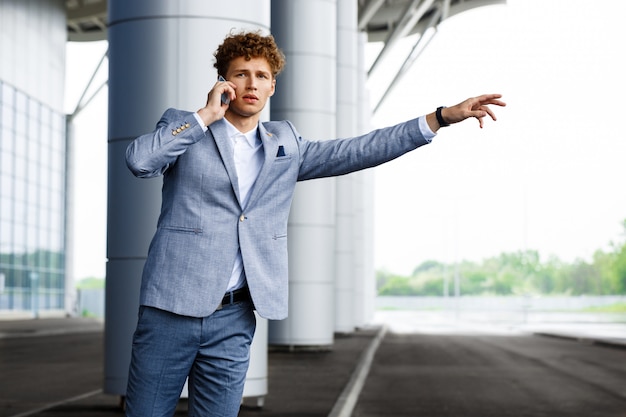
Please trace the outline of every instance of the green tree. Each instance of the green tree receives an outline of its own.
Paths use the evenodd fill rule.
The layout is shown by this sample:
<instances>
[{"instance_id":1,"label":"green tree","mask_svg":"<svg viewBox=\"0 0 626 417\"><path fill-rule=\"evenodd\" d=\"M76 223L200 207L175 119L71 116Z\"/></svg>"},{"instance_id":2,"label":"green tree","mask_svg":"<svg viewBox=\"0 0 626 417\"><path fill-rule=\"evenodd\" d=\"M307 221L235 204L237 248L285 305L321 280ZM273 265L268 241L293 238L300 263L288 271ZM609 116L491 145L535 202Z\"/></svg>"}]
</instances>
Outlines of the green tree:
<instances>
[{"instance_id":1,"label":"green tree","mask_svg":"<svg viewBox=\"0 0 626 417\"><path fill-rule=\"evenodd\" d=\"M400 296L419 295L411 285L408 277L397 276L393 276L386 280L383 286L379 288L378 293L380 295L391 295Z\"/></svg>"},{"instance_id":2,"label":"green tree","mask_svg":"<svg viewBox=\"0 0 626 417\"><path fill-rule=\"evenodd\" d=\"M613 265L613 273L611 285L611 292L615 294L626 294L626 244L622 244L618 251L616 252Z\"/></svg>"},{"instance_id":3,"label":"green tree","mask_svg":"<svg viewBox=\"0 0 626 417\"><path fill-rule=\"evenodd\" d=\"M611 244L611 250L606 252L599 250L595 252L591 263L578 258L571 264L565 263L553 256L542 262L538 251L532 250L504 253L484 260L480 263L465 261L449 265L433 260L424 261L416 267L410 277L399 276L385 271L377 273L377 286L380 294L391 295L442 295L444 291L444 282L447 275L450 280L450 292L453 287L452 278L457 270L460 278L461 294L466 295L492 294L497 295L526 294L534 293L545 294L572 294L576 295L591 294L603 295L616 294L626 294L626 220L623 221L624 234L621 242Z\"/></svg>"}]
</instances>

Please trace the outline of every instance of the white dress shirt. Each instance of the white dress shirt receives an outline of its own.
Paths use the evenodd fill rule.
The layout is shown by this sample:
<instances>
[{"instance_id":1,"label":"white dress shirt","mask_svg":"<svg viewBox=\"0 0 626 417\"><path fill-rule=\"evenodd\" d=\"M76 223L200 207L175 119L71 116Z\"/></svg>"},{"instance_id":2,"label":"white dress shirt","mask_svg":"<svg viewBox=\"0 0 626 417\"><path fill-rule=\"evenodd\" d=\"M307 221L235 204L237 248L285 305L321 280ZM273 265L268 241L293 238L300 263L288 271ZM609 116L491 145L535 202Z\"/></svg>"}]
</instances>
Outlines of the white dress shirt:
<instances>
[{"instance_id":1,"label":"white dress shirt","mask_svg":"<svg viewBox=\"0 0 626 417\"><path fill-rule=\"evenodd\" d=\"M226 121L229 138L231 139L234 150L234 160L238 179L239 191L242 207L245 207L249 196L249 192L257 178L262 166L264 158L264 151L261 140L258 134L258 126L245 133L239 132L228 120L224 119ZM245 286L245 276L241 251L239 250L237 254L229 282L227 291L231 291Z\"/></svg>"}]
</instances>

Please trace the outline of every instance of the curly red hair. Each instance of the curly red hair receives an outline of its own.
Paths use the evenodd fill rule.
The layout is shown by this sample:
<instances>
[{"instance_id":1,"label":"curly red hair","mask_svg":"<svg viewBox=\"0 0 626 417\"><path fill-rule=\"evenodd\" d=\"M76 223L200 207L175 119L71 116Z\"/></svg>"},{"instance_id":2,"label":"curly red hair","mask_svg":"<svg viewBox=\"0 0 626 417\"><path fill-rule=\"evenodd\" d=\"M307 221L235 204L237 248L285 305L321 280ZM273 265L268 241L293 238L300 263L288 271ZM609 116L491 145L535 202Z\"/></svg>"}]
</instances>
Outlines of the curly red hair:
<instances>
[{"instance_id":1,"label":"curly red hair","mask_svg":"<svg viewBox=\"0 0 626 417\"><path fill-rule=\"evenodd\" d=\"M214 65L220 75L226 74L231 61L236 58L243 57L247 60L254 58L265 58L269 64L274 78L283 70L285 63L285 57L281 50L278 48L272 35L263 36L259 30L255 32L248 32L232 33L224 39L223 43L218 48L214 54L216 61Z\"/></svg>"}]
</instances>

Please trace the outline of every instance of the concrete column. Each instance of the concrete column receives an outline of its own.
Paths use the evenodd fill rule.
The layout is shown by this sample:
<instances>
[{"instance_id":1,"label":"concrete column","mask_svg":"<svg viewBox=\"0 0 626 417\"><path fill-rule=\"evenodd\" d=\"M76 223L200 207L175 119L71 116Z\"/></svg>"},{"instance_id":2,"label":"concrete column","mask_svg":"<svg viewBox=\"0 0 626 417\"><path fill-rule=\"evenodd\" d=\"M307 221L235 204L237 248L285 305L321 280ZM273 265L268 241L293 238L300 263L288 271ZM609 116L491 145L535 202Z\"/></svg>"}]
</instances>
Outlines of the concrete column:
<instances>
[{"instance_id":1,"label":"concrete column","mask_svg":"<svg viewBox=\"0 0 626 417\"><path fill-rule=\"evenodd\" d=\"M354 322L356 327L363 327L372 321L376 294L376 281L374 265L374 235L373 231L374 213L374 170L365 170L357 174L354 186L354 225L355 255L354 270L356 276L354 290Z\"/></svg>"},{"instance_id":2,"label":"concrete column","mask_svg":"<svg viewBox=\"0 0 626 417\"><path fill-rule=\"evenodd\" d=\"M336 178L336 199L335 296L335 332L344 333L352 332L355 326L354 319L354 286L356 277L354 267L354 226L356 226L354 216L354 201L353 192L356 173ZM358 7L357 2L350 0L337 0L337 112L336 116L337 126L337 137L348 137L357 135L358 109L357 97L358 79L358 17Z\"/></svg>"},{"instance_id":3,"label":"concrete column","mask_svg":"<svg viewBox=\"0 0 626 417\"><path fill-rule=\"evenodd\" d=\"M354 255L352 267L354 272L353 300L353 322L356 327L360 327L364 324L363 305L364 307L365 288L368 278L365 273L365 229L365 201L364 197L365 193L365 177L368 171L356 172L353 193L353 203L354 211L353 220L354 224L353 229Z\"/></svg>"},{"instance_id":4,"label":"concrete column","mask_svg":"<svg viewBox=\"0 0 626 417\"><path fill-rule=\"evenodd\" d=\"M77 294L74 269L75 249L74 239L75 223L75 179L76 174L75 169L75 134L74 125L70 117L66 117L66 129L65 192L65 312L67 316L80 315L82 312L74 310L77 304Z\"/></svg>"},{"instance_id":5,"label":"concrete column","mask_svg":"<svg viewBox=\"0 0 626 417\"><path fill-rule=\"evenodd\" d=\"M288 119L293 121L303 138L321 140L335 138L336 80L336 1L328 0L295 1L291 0L272 0L272 31L287 60L286 70L279 77L275 94L272 100L271 119ZM269 344L296 346L325 346L333 344L334 307L335 185L334 178L304 182L297 185L288 225L289 243L289 318L282 321L270 322Z\"/></svg>"},{"instance_id":6,"label":"concrete column","mask_svg":"<svg viewBox=\"0 0 626 417\"><path fill-rule=\"evenodd\" d=\"M374 230L373 225L375 220L374 205L374 182L375 170L365 170L357 174L355 182L355 214L354 218L355 224L355 262L354 269L357 276L354 292L354 317L356 326L361 327L371 322L373 317L376 292L376 282L374 264ZM357 37L358 47L358 89L358 133L365 133L372 129L370 122L371 118L370 97L366 86L367 76L364 53L368 35L362 31Z\"/></svg>"},{"instance_id":7,"label":"concrete column","mask_svg":"<svg viewBox=\"0 0 626 417\"><path fill-rule=\"evenodd\" d=\"M269 0L247 0L217 3L200 0L137 0L130 2L123 0L109 0L109 128L108 151L108 214L105 343L105 375L104 392L111 394L125 395L133 332L136 324L141 273L160 209L162 179L135 179L126 167L124 154L127 146L136 136L152 130L164 110L169 107L196 110L205 103L207 93L214 83L217 75L213 67L213 52L232 29L269 29L270 13Z\"/></svg>"}]
</instances>

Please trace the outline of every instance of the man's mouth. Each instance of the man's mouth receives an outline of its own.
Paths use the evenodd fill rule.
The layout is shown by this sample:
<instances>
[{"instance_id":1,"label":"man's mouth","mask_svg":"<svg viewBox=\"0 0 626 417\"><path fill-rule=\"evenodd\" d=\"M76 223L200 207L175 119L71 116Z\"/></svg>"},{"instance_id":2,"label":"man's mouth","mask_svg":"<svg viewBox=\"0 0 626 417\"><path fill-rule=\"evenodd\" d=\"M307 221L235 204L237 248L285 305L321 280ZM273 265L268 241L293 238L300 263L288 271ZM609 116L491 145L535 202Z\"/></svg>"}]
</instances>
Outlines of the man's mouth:
<instances>
[{"instance_id":1,"label":"man's mouth","mask_svg":"<svg viewBox=\"0 0 626 417\"><path fill-rule=\"evenodd\" d=\"M250 103L258 101L258 97L254 96L256 95L248 94L247 94L242 97L242 99L245 101Z\"/></svg>"}]
</instances>

